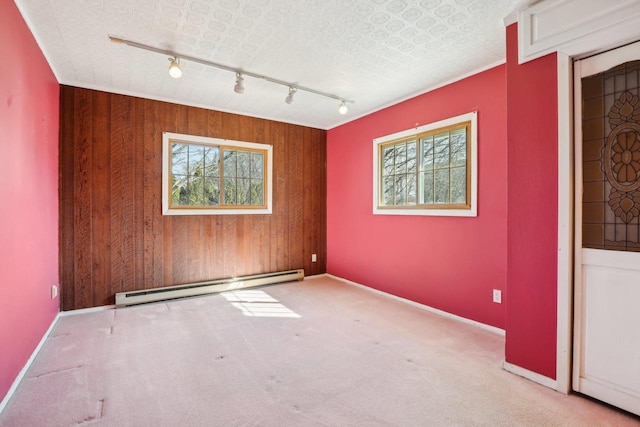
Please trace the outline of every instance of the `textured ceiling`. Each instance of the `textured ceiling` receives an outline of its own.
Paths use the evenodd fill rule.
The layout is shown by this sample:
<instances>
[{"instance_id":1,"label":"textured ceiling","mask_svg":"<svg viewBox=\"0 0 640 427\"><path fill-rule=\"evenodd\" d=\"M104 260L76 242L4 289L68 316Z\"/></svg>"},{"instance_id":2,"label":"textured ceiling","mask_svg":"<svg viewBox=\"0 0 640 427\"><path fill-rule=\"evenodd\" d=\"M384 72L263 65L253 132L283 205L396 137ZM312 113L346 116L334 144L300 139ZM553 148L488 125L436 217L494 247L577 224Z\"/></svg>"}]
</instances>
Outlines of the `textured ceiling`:
<instances>
[{"instance_id":1,"label":"textured ceiling","mask_svg":"<svg viewBox=\"0 0 640 427\"><path fill-rule=\"evenodd\" d=\"M505 32L502 19L529 1L522 0L146 0L15 0L35 36L60 83L133 95L328 129L417 94L456 78L504 61L505 53ZM108 34L308 87L354 100L346 115L338 115L338 101L299 91L291 105L284 103L288 88L250 77L245 77L245 94L234 93L235 74L183 60L183 77L175 80L169 76L167 56L109 42Z\"/></svg>"}]
</instances>

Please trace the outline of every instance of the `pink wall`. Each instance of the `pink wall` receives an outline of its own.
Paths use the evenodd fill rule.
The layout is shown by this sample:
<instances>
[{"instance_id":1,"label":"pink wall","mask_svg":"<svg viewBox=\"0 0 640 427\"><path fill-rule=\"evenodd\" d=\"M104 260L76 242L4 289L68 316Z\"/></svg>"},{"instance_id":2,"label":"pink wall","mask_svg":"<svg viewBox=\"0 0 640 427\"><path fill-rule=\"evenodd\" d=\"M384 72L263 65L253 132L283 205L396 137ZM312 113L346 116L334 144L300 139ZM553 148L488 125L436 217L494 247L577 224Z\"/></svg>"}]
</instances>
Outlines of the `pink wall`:
<instances>
[{"instance_id":1,"label":"pink wall","mask_svg":"<svg viewBox=\"0 0 640 427\"><path fill-rule=\"evenodd\" d=\"M2 134L0 141L0 175L2 183L2 205L0 213L0 402L59 311L59 299L50 299L50 286L58 282L58 150L59 85L13 1L1 1L0 6L0 56L4 63L0 80L0 127Z\"/></svg>"},{"instance_id":2,"label":"pink wall","mask_svg":"<svg viewBox=\"0 0 640 427\"><path fill-rule=\"evenodd\" d=\"M328 187L327 192L327 269L328 273L502 329L505 325L505 304L493 304L492 288L506 290L506 107L505 66L499 66L489 70L330 130L327 136ZM478 216L474 218L372 215L372 139L381 136L466 113L478 110L479 186ZM508 296L503 292L503 302Z\"/></svg>"},{"instance_id":3,"label":"pink wall","mask_svg":"<svg viewBox=\"0 0 640 427\"><path fill-rule=\"evenodd\" d=\"M557 59L555 53L522 65L518 65L517 24L507 28L507 121L508 169L507 173L508 189L508 233L507 276L509 300L506 315L506 361L554 379L556 374L557 266L558 151L557 92Z\"/></svg>"}]
</instances>

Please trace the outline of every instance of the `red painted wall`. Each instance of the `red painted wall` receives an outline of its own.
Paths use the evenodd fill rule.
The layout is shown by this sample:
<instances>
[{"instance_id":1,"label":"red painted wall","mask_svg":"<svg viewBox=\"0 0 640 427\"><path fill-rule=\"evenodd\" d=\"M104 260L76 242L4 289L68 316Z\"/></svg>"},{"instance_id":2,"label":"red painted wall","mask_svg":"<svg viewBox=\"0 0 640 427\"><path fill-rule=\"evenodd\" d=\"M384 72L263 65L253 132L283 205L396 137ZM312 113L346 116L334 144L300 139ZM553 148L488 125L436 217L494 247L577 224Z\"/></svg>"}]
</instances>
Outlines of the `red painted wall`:
<instances>
[{"instance_id":1,"label":"red painted wall","mask_svg":"<svg viewBox=\"0 0 640 427\"><path fill-rule=\"evenodd\" d=\"M507 27L507 123L508 167L507 171L508 193L507 271L508 301L506 316L506 361L554 379L556 375L557 269L558 150L557 87L557 59L555 53L522 65L518 65L517 24Z\"/></svg>"},{"instance_id":2,"label":"red painted wall","mask_svg":"<svg viewBox=\"0 0 640 427\"><path fill-rule=\"evenodd\" d=\"M58 312L59 300L50 298L50 286L58 283L58 146L59 86L43 55L13 1L1 1L0 6L0 56L4 63L0 80L0 127L2 134L0 141L0 180L2 184L2 205L0 213L0 400L4 397Z\"/></svg>"},{"instance_id":3,"label":"red painted wall","mask_svg":"<svg viewBox=\"0 0 640 427\"><path fill-rule=\"evenodd\" d=\"M327 136L328 187L327 192L327 269L328 273L502 329L505 325L504 304L493 304L492 288L505 290L506 272L506 107L505 66L499 66L330 130ZM466 113L478 110L479 184L478 218L372 215L372 139L410 128Z\"/></svg>"}]
</instances>

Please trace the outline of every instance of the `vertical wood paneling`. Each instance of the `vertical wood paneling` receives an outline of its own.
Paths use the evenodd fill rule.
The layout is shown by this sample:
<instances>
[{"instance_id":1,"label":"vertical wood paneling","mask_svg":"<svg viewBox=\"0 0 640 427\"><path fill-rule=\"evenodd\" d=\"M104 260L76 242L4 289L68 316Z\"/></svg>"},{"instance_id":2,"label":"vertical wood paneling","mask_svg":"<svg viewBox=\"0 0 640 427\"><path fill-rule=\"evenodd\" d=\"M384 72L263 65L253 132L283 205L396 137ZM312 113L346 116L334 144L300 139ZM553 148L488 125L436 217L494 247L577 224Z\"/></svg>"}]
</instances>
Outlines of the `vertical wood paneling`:
<instances>
[{"instance_id":1,"label":"vertical wood paneling","mask_svg":"<svg viewBox=\"0 0 640 427\"><path fill-rule=\"evenodd\" d=\"M289 211L289 238L287 242L289 250L289 268L304 268L304 245L309 243L309 239L302 240L290 237L293 236L304 235L304 164L304 128L298 126L294 126L289 129L288 142L288 147L289 155L285 161L283 167L288 167L289 173L287 178L288 184L287 194ZM290 159L295 159L295 161L290 161Z\"/></svg>"},{"instance_id":2,"label":"vertical wood paneling","mask_svg":"<svg viewBox=\"0 0 640 427\"><path fill-rule=\"evenodd\" d=\"M60 191L59 216L59 228L67 232L60 234L59 242L60 260L59 272L60 282L75 284L75 277L74 224L74 217L75 204L73 191ZM60 115L59 159L59 189L74 189L74 136L74 114ZM70 91L60 91L60 111L74 111L74 93ZM60 288L62 305L66 307L74 306L75 285Z\"/></svg>"},{"instance_id":3,"label":"vertical wood paneling","mask_svg":"<svg viewBox=\"0 0 640 427\"><path fill-rule=\"evenodd\" d=\"M312 129L305 127L301 144L303 144L303 159L302 163L303 169L303 182L308 184L303 192L303 205L302 210L303 222L303 232L308 238L309 243L302 246L303 259L303 264L306 270L309 274L313 274L313 266L317 263L311 263L311 255L315 249L315 243L313 233L314 228L312 223L313 213L313 207L312 198L314 194L315 183L313 181L312 167L313 169L312 158L312 150L313 142L311 137L312 133Z\"/></svg>"},{"instance_id":4,"label":"vertical wood paneling","mask_svg":"<svg viewBox=\"0 0 640 427\"><path fill-rule=\"evenodd\" d=\"M273 193L272 230L270 236L270 252L272 256L271 271L278 271L290 269L288 244L289 228L289 214L288 191L289 187L287 178L289 174L288 164L286 160L289 154L286 133L286 125L274 122L272 125L271 139L273 143L273 162L274 166L273 177Z\"/></svg>"},{"instance_id":5,"label":"vertical wood paneling","mask_svg":"<svg viewBox=\"0 0 640 427\"><path fill-rule=\"evenodd\" d=\"M60 265L64 310L114 304L114 292L141 289L304 267L306 275L326 272L326 131L231 114L64 86L61 90L60 163ZM162 135L165 131L271 144L273 148L273 214L263 215L161 216ZM318 263L311 263L311 253L318 254Z\"/></svg>"},{"instance_id":6,"label":"vertical wood paneling","mask_svg":"<svg viewBox=\"0 0 640 427\"><path fill-rule=\"evenodd\" d=\"M145 116L144 101L139 98L131 98L130 101L131 114L133 118L133 125L128 127L126 137L130 141L130 145L133 155L133 183L131 187L131 192L133 212L133 223L132 227L133 239L133 265L134 283L133 288L137 290L144 289L145 277L145 255L144 236L147 231L145 222L144 211L144 153L144 120Z\"/></svg>"},{"instance_id":7,"label":"vertical wood paneling","mask_svg":"<svg viewBox=\"0 0 640 427\"><path fill-rule=\"evenodd\" d=\"M111 146L111 170L110 174L111 196L111 293L120 292L124 289L135 289L135 262L131 262L133 258L135 237L133 233L135 217L134 201L135 197L135 173L137 168L135 163L131 132L133 123L132 110L133 98L124 96L113 96L111 104L111 132L110 136Z\"/></svg>"},{"instance_id":8,"label":"vertical wood paneling","mask_svg":"<svg viewBox=\"0 0 640 427\"><path fill-rule=\"evenodd\" d=\"M111 232L111 211L110 180L111 176L110 159L111 154L110 137L110 129L111 125L110 114L111 96L103 92L92 91L93 105L92 112L93 124L91 144L91 162L92 166L90 194L92 199L92 206L90 219L92 260L92 285L94 289L92 303L98 305L105 305L110 303L109 295L113 294L111 287L111 260L113 241L114 237Z\"/></svg>"},{"instance_id":9,"label":"vertical wood paneling","mask_svg":"<svg viewBox=\"0 0 640 427\"><path fill-rule=\"evenodd\" d=\"M326 271L326 208L326 145L323 132L314 129L310 131L312 132L310 140L312 145L311 153L310 182L311 180L310 190L311 216L309 220L311 243L311 252L317 254L317 262L311 264L311 274L319 274ZM324 167L317 167L320 165Z\"/></svg>"},{"instance_id":10,"label":"vertical wood paneling","mask_svg":"<svg viewBox=\"0 0 640 427\"><path fill-rule=\"evenodd\" d=\"M316 216L314 220L318 241L316 245L318 260L314 274L322 274L326 272L327 258L327 155L326 132L315 129L315 145L314 149L315 157L314 163L316 166L314 170L317 176L314 180L318 186L317 192L314 198Z\"/></svg>"},{"instance_id":11,"label":"vertical wood paneling","mask_svg":"<svg viewBox=\"0 0 640 427\"><path fill-rule=\"evenodd\" d=\"M76 114L75 127L70 131L74 133L71 143L73 149L62 154L73 153L73 161L74 179L73 184L69 190L73 195L74 208L73 213L73 254L60 254L61 259L69 255L74 261L74 288L72 306L64 309L94 306L93 295L93 275L91 229L92 203L92 187L91 182L92 162L92 143L92 93L87 91L75 92L74 107ZM66 283L61 283L62 287L66 287ZM63 193L68 189L61 189Z\"/></svg>"}]
</instances>

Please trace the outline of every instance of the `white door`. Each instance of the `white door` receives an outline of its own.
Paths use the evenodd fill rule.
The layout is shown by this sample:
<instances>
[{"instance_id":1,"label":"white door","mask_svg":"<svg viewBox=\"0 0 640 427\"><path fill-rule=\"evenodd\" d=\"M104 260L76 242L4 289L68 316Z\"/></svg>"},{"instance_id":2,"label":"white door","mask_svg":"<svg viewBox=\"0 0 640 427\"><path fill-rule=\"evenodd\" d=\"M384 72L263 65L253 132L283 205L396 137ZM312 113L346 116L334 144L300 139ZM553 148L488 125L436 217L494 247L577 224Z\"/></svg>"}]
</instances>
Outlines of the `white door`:
<instances>
[{"instance_id":1,"label":"white door","mask_svg":"<svg viewBox=\"0 0 640 427\"><path fill-rule=\"evenodd\" d=\"M575 147L576 225L573 389L636 414L640 415L640 150L640 42L575 62Z\"/></svg>"}]
</instances>

